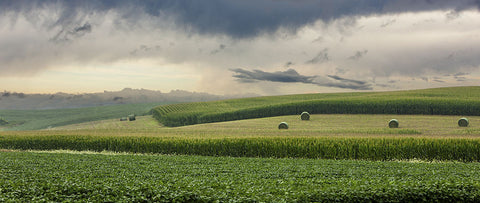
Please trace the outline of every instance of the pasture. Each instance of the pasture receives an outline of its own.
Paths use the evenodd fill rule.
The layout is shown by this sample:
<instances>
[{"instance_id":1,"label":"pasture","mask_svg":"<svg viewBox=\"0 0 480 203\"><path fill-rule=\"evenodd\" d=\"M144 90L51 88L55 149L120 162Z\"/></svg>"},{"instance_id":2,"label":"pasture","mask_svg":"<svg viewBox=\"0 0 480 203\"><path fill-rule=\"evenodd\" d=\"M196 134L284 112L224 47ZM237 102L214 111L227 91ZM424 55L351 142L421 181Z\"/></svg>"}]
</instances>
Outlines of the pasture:
<instances>
[{"instance_id":1,"label":"pasture","mask_svg":"<svg viewBox=\"0 0 480 203\"><path fill-rule=\"evenodd\" d=\"M60 109L38 110L0 110L0 116L10 122L6 125L0 125L0 131L36 130L44 129L67 125L107 119L120 118L129 114L144 115L150 114L151 109L156 106L169 103L141 103L137 104L127 104L82 108Z\"/></svg>"}]
</instances>

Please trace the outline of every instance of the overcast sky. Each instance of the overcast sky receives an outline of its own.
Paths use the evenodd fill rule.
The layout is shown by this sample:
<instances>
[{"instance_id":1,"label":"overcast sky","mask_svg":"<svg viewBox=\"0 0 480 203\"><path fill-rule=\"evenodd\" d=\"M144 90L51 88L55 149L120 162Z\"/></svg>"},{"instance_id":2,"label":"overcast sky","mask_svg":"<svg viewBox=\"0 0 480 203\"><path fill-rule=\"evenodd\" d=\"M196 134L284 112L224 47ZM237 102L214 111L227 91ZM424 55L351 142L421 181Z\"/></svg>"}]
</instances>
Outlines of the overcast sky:
<instances>
[{"instance_id":1,"label":"overcast sky","mask_svg":"<svg viewBox=\"0 0 480 203\"><path fill-rule=\"evenodd\" d=\"M472 85L480 85L480 0L472 0L305 0L190 0L134 1L121 0L95 1L71 1L47 0L37 1L5 0L0 2L0 86L2 90L32 93L45 93L64 92L77 93L121 90L126 87L151 89L167 92L174 89L221 94L255 93L265 95L324 92L377 91Z\"/></svg>"}]
</instances>

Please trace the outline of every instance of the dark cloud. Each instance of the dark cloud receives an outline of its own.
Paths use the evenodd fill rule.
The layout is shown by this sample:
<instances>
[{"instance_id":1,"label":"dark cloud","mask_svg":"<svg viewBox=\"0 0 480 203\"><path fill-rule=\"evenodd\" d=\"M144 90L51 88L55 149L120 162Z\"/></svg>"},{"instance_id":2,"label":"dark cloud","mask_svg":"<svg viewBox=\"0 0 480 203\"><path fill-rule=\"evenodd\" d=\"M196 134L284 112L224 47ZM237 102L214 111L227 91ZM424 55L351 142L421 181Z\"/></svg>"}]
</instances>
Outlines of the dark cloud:
<instances>
[{"instance_id":1,"label":"dark cloud","mask_svg":"<svg viewBox=\"0 0 480 203\"><path fill-rule=\"evenodd\" d=\"M316 64L325 62L329 61L328 50L329 49L325 49L321 51L315 56L315 57L310 60L309 60L304 63L311 64Z\"/></svg>"},{"instance_id":2,"label":"dark cloud","mask_svg":"<svg viewBox=\"0 0 480 203\"><path fill-rule=\"evenodd\" d=\"M92 26L88 22L84 24L85 25L75 27L69 30L68 30L63 29L55 35L51 40L55 42L62 42L69 41L74 39L79 38L83 36L92 31Z\"/></svg>"},{"instance_id":3,"label":"dark cloud","mask_svg":"<svg viewBox=\"0 0 480 203\"><path fill-rule=\"evenodd\" d=\"M241 82L264 81L278 82L293 83L297 82L304 83L313 83L313 79L317 76L305 76L298 74L298 72L293 69L289 69L283 72L281 71L271 73L262 71L260 70L256 70L250 71L242 69L233 69L231 70L237 74L232 77L238 78Z\"/></svg>"},{"instance_id":4,"label":"dark cloud","mask_svg":"<svg viewBox=\"0 0 480 203\"><path fill-rule=\"evenodd\" d=\"M379 0L375 1L367 0L321 0L284 0L280 1L272 0L204 0L200 1L194 0L147 0L139 1L117 0L86 0L82 1L58 0L6 0L0 2L0 12L9 11L14 11L35 17L32 13L39 9L46 8L55 8L55 12L59 13L58 18L53 20L49 26L59 26L63 27L81 22L89 15L114 11L120 13L119 17L134 24L141 20L138 13L144 13L160 20L169 15L177 26L202 34L225 34L237 38L243 38L256 36L260 34L274 32L281 28L286 28L293 32L306 25L313 23L318 20L328 22L338 18L347 17L378 15L392 13L427 11L436 10L451 10L460 11L472 8L480 8L480 0L462 0L458 1L444 0Z\"/></svg>"},{"instance_id":5,"label":"dark cloud","mask_svg":"<svg viewBox=\"0 0 480 203\"><path fill-rule=\"evenodd\" d=\"M365 50L361 51L357 51L355 54L355 55L348 57L348 59L353 60L358 60L368 53L368 50Z\"/></svg>"},{"instance_id":6,"label":"dark cloud","mask_svg":"<svg viewBox=\"0 0 480 203\"><path fill-rule=\"evenodd\" d=\"M467 77L464 76L470 75L470 73L460 72L457 73L453 74L454 79L459 82L467 81Z\"/></svg>"},{"instance_id":7,"label":"dark cloud","mask_svg":"<svg viewBox=\"0 0 480 203\"><path fill-rule=\"evenodd\" d=\"M249 83L261 81L277 82L288 83L297 83L314 84L319 86L341 88L347 89L362 90L370 90L372 89L371 85L366 82L362 81L343 78L339 76L333 75L328 75L327 77L315 76L306 76L298 74L298 72L293 69L289 69L286 71L268 72L257 70L250 71L238 68L240 69L231 69L236 74L232 76L238 79L239 82L245 83Z\"/></svg>"},{"instance_id":8,"label":"dark cloud","mask_svg":"<svg viewBox=\"0 0 480 203\"><path fill-rule=\"evenodd\" d=\"M463 72L459 72L457 73L456 73L452 76L458 77L459 76L463 76L470 75L470 73Z\"/></svg>"},{"instance_id":9,"label":"dark cloud","mask_svg":"<svg viewBox=\"0 0 480 203\"><path fill-rule=\"evenodd\" d=\"M446 14L446 19L449 20L449 21L454 20L460 17L460 12L456 11L457 10L454 10L450 11L450 12Z\"/></svg>"},{"instance_id":10,"label":"dark cloud","mask_svg":"<svg viewBox=\"0 0 480 203\"><path fill-rule=\"evenodd\" d=\"M151 46L145 45L140 45L139 47L130 52L130 55L135 56L143 55L152 52L157 52L163 49L162 48L160 45Z\"/></svg>"},{"instance_id":11,"label":"dark cloud","mask_svg":"<svg viewBox=\"0 0 480 203\"><path fill-rule=\"evenodd\" d=\"M348 79L344 78L334 75L326 75L329 77L338 81L350 83L360 85L366 85L367 83L367 82L356 80Z\"/></svg>"}]
</instances>

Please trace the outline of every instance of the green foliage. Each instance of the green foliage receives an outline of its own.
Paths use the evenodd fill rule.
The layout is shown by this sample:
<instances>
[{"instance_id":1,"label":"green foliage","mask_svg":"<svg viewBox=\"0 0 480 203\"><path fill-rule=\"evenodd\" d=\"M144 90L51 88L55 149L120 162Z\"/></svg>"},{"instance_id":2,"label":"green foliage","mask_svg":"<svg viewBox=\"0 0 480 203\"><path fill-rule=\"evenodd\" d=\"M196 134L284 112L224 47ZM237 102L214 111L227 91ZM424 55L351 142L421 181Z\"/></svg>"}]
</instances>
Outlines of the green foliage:
<instances>
[{"instance_id":1,"label":"green foliage","mask_svg":"<svg viewBox=\"0 0 480 203\"><path fill-rule=\"evenodd\" d=\"M296 159L234 158L226 157L174 156L129 155L45 153L19 152L0 152L0 202L480 202L480 183L479 163L440 163L379 162L334 160Z\"/></svg>"},{"instance_id":2,"label":"green foliage","mask_svg":"<svg viewBox=\"0 0 480 203\"><path fill-rule=\"evenodd\" d=\"M297 115L306 110L312 114L413 114L436 115L480 115L480 87L454 87L452 88L443 88L407 91L386 92L348 93L318 94L294 95L237 99L210 102L190 103L166 105L155 107L152 111L155 118L161 123L171 127L216 122L287 115Z\"/></svg>"},{"instance_id":3,"label":"green foliage","mask_svg":"<svg viewBox=\"0 0 480 203\"><path fill-rule=\"evenodd\" d=\"M164 103L142 103L140 104L128 104L105 106L83 108L67 109L37 110L0 110L0 114L6 118L12 123L16 123L18 124L2 130L35 130L61 126L85 122L117 118L124 116L127 112L133 112L138 115L143 115L150 114L150 110L154 107Z\"/></svg>"},{"instance_id":4,"label":"green foliage","mask_svg":"<svg viewBox=\"0 0 480 203\"><path fill-rule=\"evenodd\" d=\"M303 158L380 160L403 160L408 159L431 160L454 160L467 162L480 161L480 139L460 138L456 139L448 138L422 138L402 137L398 138L376 137L280 137L234 138L213 139L203 138L166 138L151 136L118 136L58 135L3 135L0 139L0 149L47 150L66 149L80 151L102 151L146 153L195 155L245 157L274 157L281 158L288 157Z\"/></svg>"}]
</instances>

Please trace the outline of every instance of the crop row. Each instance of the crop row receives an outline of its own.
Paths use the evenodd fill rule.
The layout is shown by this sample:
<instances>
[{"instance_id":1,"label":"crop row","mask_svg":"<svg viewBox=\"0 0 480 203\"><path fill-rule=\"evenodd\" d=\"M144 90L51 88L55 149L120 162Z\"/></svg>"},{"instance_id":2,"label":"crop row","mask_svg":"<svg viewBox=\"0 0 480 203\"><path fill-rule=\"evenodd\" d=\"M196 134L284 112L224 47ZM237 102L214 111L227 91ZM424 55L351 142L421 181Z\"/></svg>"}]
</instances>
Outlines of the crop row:
<instances>
[{"instance_id":1,"label":"crop row","mask_svg":"<svg viewBox=\"0 0 480 203\"><path fill-rule=\"evenodd\" d=\"M468 162L475 161L480 161L480 140L464 138L414 138L410 137L394 138L378 137L362 138L350 137L346 138L332 137L320 137L316 138L294 137L246 138L204 139L146 137L126 137L71 135L51 135L37 136L0 136L0 149L43 150L49 150L64 149L82 151L103 151L170 154L245 157L275 157L279 158L288 157L332 159L390 160L418 159L423 160L455 160Z\"/></svg>"},{"instance_id":2,"label":"crop row","mask_svg":"<svg viewBox=\"0 0 480 203\"><path fill-rule=\"evenodd\" d=\"M379 162L336 160L242 158L222 157L125 155L81 154L16 152L0 152L0 202L476 202L480 201L480 184L479 163L431 163Z\"/></svg>"},{"instance_id":3,"label":"crop row","mask_svg":"<svg viewBox=\"0 0 480 203\"><path fill-rule=\"evenodd\" d=\"M190 108L182 110L181 104L176 104L177 111L170 111L166 113L162 109L170 106L160 106L153 109L153 115L163 125L172 127L205 123L228 121L246 119L267 117L289 115L298 115L304 111L314 114L413 114L436 115L480 115L480 100L474 100L443 99L435 98L406 98L402 99L388 98L362 98L358 99L353 98L349 99L340 99L318 100L300 101L287 103L273 104L266 104L258 106L233 108L224 109L218 106L219 102L212 102L209 107L204 104L201 109L193 110Z\"/></svg>"}]
</instances>

